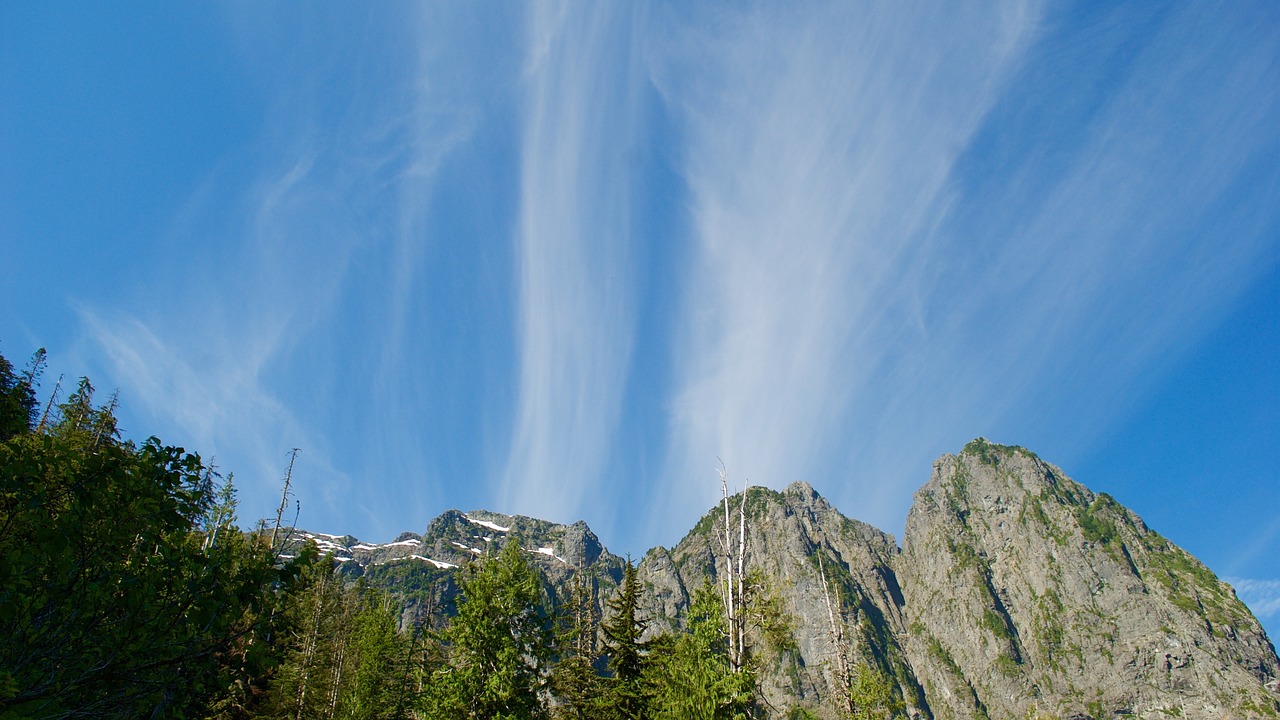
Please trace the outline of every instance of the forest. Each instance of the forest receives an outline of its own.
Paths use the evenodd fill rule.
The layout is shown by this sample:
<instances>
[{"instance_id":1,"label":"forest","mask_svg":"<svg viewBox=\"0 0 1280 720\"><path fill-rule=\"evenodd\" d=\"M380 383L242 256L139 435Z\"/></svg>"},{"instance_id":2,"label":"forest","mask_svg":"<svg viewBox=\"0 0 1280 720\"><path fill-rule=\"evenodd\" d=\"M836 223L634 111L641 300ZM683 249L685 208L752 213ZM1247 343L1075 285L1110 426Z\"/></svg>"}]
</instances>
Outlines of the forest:
<instances>
[{"instance_id":1,"label":"forest","mask_svg":"<svg viewBox=\"0 0 1280 720\"><path fill-rule=\"evenodd\" d=\"M0 355L0 720L24 718L426 719L465 718L747 718L780 713L764 707L756 686L756 661L789 638L788 619L766 592L740 596L738 609L710 584L697 591L680 631L647 634L635 566L628 562L619 591L597 613L585 575L571 601L552 608L537 574L515 541L457 570L458 596L452 610L407 613L394 596L336 572L334 561L311 545L286 556L281 518L239 526L233 474L223 476L196 454L152 437L140 443L123 438L116 421L117 395L99 403L87 377L61 399L61 378L42 403L39 389L46 358L42 348L21 370ZM862 665L846 677L833 710L845 718L888 718L900 710L883 679ZM747 617L757 618L750 633L742 631ZM798 707L788 717L812 717Z\"/></svg>"}]
</instances>

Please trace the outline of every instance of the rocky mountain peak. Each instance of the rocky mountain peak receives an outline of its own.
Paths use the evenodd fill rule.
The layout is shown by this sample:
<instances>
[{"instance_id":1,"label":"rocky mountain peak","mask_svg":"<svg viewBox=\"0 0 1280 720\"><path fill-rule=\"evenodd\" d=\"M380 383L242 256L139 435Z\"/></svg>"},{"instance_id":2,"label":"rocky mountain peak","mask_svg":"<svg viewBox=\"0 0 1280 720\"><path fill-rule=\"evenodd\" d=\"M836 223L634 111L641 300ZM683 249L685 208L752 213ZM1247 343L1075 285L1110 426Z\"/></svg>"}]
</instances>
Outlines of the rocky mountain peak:
<instances>
[{"instance_id":1,"label":"rocky mountain peak","mask_svg":"<svg viewBox=\"0 0 1280 720\"><path fill-rule=\"evenodd\" d=\"M1280 658L1254 617L1208 568L1156 532L1111 496L1088 489L1026 449L977 439L935 461L931 478L916 492L900 548L890 534L843 515L806 482L794 482L781 492L755 486L731 497L731 535L736 539L744 512L747 569L764 579L793 623L794 644L761 663L759 681L766 703L781 718L789 707L831 718L837 649L831 618L841 627L850 660L874 667L889 679L908 717L1004 720L1057 717L1098 720L1123 717L1280 718ZM570 582L578 572L589 571L601 613L621 580L623 561L606 550L584 521L563 525L523 516L449 510L432 520L423 536L405 532L393 543L370 545L349 537L304 532L299 536L334 554L346 573L359 574L419 603L424 592L446 610L452 601L454 570L516 539L544 578L554 606L568 596ZM652 548L639 564L642 615L650 620L648 635L681 628L694 590L723 582L724 510L717 503L673 549Z\"/></svg>"},{"instance_id":2,"label":"rocky mountain peak","mask_svg":"<svg viewBox=\"0 0 1280 720\"><path fill-rule=\"evenodd\" d=\"M997 706L1018 714L1031 712L1094 717L1168 711L1206 717L1272 704L1262 684L1277 675L1275 652L1259 625L1230 589L1190 555L1147 528L1142 521L1108 495L1094 493L1023 448L998 445L979 439L968 444L960 454L940 457L929 482L918 491L908 518L899 570L912 629L906 646L938 713L966 717L988 714ZM1195 711L1184 710L1187 696L1197 698Z\"/></svg>"}]
</instances>

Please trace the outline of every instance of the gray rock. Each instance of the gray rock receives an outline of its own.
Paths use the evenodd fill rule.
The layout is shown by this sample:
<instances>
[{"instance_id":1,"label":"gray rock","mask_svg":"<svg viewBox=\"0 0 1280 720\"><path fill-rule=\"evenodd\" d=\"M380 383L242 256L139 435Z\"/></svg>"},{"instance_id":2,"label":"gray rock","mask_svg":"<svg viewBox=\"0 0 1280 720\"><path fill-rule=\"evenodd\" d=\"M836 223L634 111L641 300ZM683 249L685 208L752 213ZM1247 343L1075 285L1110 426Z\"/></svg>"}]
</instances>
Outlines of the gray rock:
<instances>
[{"instance_id":1,"label":"gray rock","mask_svg":"<svg viewBox=\"0 0 1280 720\"><path fill-rule=\"evenodd\" d=\"M781 493L757 487L747 490L747 567L779 598L792 624L792 644L774 651L754 633L760 687L771 716L784 717L795 707L834 719L835 650L819 568L825 569L851 656L890 677L906 718L1032 718L1280 718L1280 660L1262 628L1228 585L1105 493L1097 495L1023 448L996 445L980 439L935 462L932 478L916 493L900 550L892 536L841 514L806 483L797 482ZM347 575L363 575L401 595L409 618L452 608L455 568L517 540L542 574L551 607L564 603L576 572L588 572L601 614L621 580L624 561L606 550L583 521L566 526L526 517L450 510L433 520L422 537L408 532L386 545L366 545L349 536L300 533L335 554ZM638 566L647 636L681 628L694 590L723 581L723 508L717 505L673 548L650 549Z\"/></svg>"}]
</instances>

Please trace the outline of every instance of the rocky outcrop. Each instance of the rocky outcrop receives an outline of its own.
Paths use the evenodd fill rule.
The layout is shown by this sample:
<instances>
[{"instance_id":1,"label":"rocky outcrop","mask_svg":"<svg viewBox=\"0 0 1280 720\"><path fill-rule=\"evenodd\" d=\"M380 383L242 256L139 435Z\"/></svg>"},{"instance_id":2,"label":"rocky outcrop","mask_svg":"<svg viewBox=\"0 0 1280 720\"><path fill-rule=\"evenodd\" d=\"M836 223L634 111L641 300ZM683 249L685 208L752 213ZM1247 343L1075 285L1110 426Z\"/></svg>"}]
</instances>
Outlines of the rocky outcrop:
<instances>
[{"instance_id":1,"label":"rocky outcrop","mask_svg":"<svg viewBox=\"0 0 1280 720\"><path fill-rule=\"evenodd\" d=\"M756 487L745 492L747 566L762 593L777 595L791 641L771 644L755 633L760 686L772 716L785 717L799 708L819 717L837 717L832 701L838 666L830 617L835 615L852 661L873 666L891 685L907 718L1022 720L1029 718L1280 718L1280 662L1264 631L1228 585L1105 493L1097 495L1023 448L995 445L980 439L935 463L932 479L916 493L900 549L892 536L843 515L803 482L779 492ZM620 583L623 561L605 549L584 522L562 525L520 516L449 511L432 521L424 535L405 533L392 543L370 546L348 536L301 534L338 558L345 573L364 577L397 593L414 612L452 607L455 570L513 540L521 544L543 576L552 606L568 597L570 582L578 572L589 572L600 611ZM723 507L715 507L673 548L652 548L638 564L649 636L681 627L694 591L723 582ZM739 495L731 499L735 536Z\"/></svg>"},{"instance_id":2,"label":"rocky outcrop","mask_svg":"<svg viewBox=\"0 0 1280 720\"><path fill-rule=\"evenodd\" d=\"M1152 530L1106 494L1095 494L1026 450L976 440L957 456L944 456L935 463L932 480L917 492L908 518L898 570L908 615L907 653L923 684L935 717L1055 717L1172 716L1200 718L1275 716L1275 698L1263 687L1280 672L1274 650L1260 626L1230 588L1194 558Z\"/></svg>"}]
</instances>

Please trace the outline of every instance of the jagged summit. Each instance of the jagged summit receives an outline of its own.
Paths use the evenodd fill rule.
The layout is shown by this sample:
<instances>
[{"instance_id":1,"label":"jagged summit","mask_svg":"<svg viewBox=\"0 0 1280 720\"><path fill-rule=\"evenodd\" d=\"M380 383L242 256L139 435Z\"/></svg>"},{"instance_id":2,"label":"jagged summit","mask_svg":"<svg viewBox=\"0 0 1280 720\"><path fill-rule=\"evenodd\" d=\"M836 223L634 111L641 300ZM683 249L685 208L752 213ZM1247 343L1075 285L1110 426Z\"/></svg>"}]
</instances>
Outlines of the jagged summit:
<instances>
[{"instance_id":1,"label":"jagged summit","mask_svg":"<svg viewBox=\"0 0 1280 720\"><path fill-rule=\"evenodd\" d=\"M932 476L915 494L900 548L893 536L843 515L806 482L794 482L781 492L755 486L730 498L736 532L738 502L745 497L747 566L769 578L794 622L794 646L760 668L761 691L780 717L786 708L804 708L822 717L831 716L834 645L818 566L824 569L855 656L892 678L896 693L912 718L1108 718L1117 717L1280 718L1280 699L1275 690L1280 667L1273 645L1250 612L1204 565L1163 537L1105 493L1095 493L1025 448L999 445L980 438L935 461ZM363 575L408 597L432 585L448 604L454 569L516 538L543 575L553 604L566 597L569 582L579 570L591 571L602 609L621 577L622 560L607 551L585 522L563 525L520 516L451 510L432 520L423 536L404 532L393 544L367 545L352 537L302 533L342 563L344 572ZM720 581L724 510L717 504L673 548L651 548L639 565L650 634L681 626L694 589Z\"/></svg>"}]
</instances>

